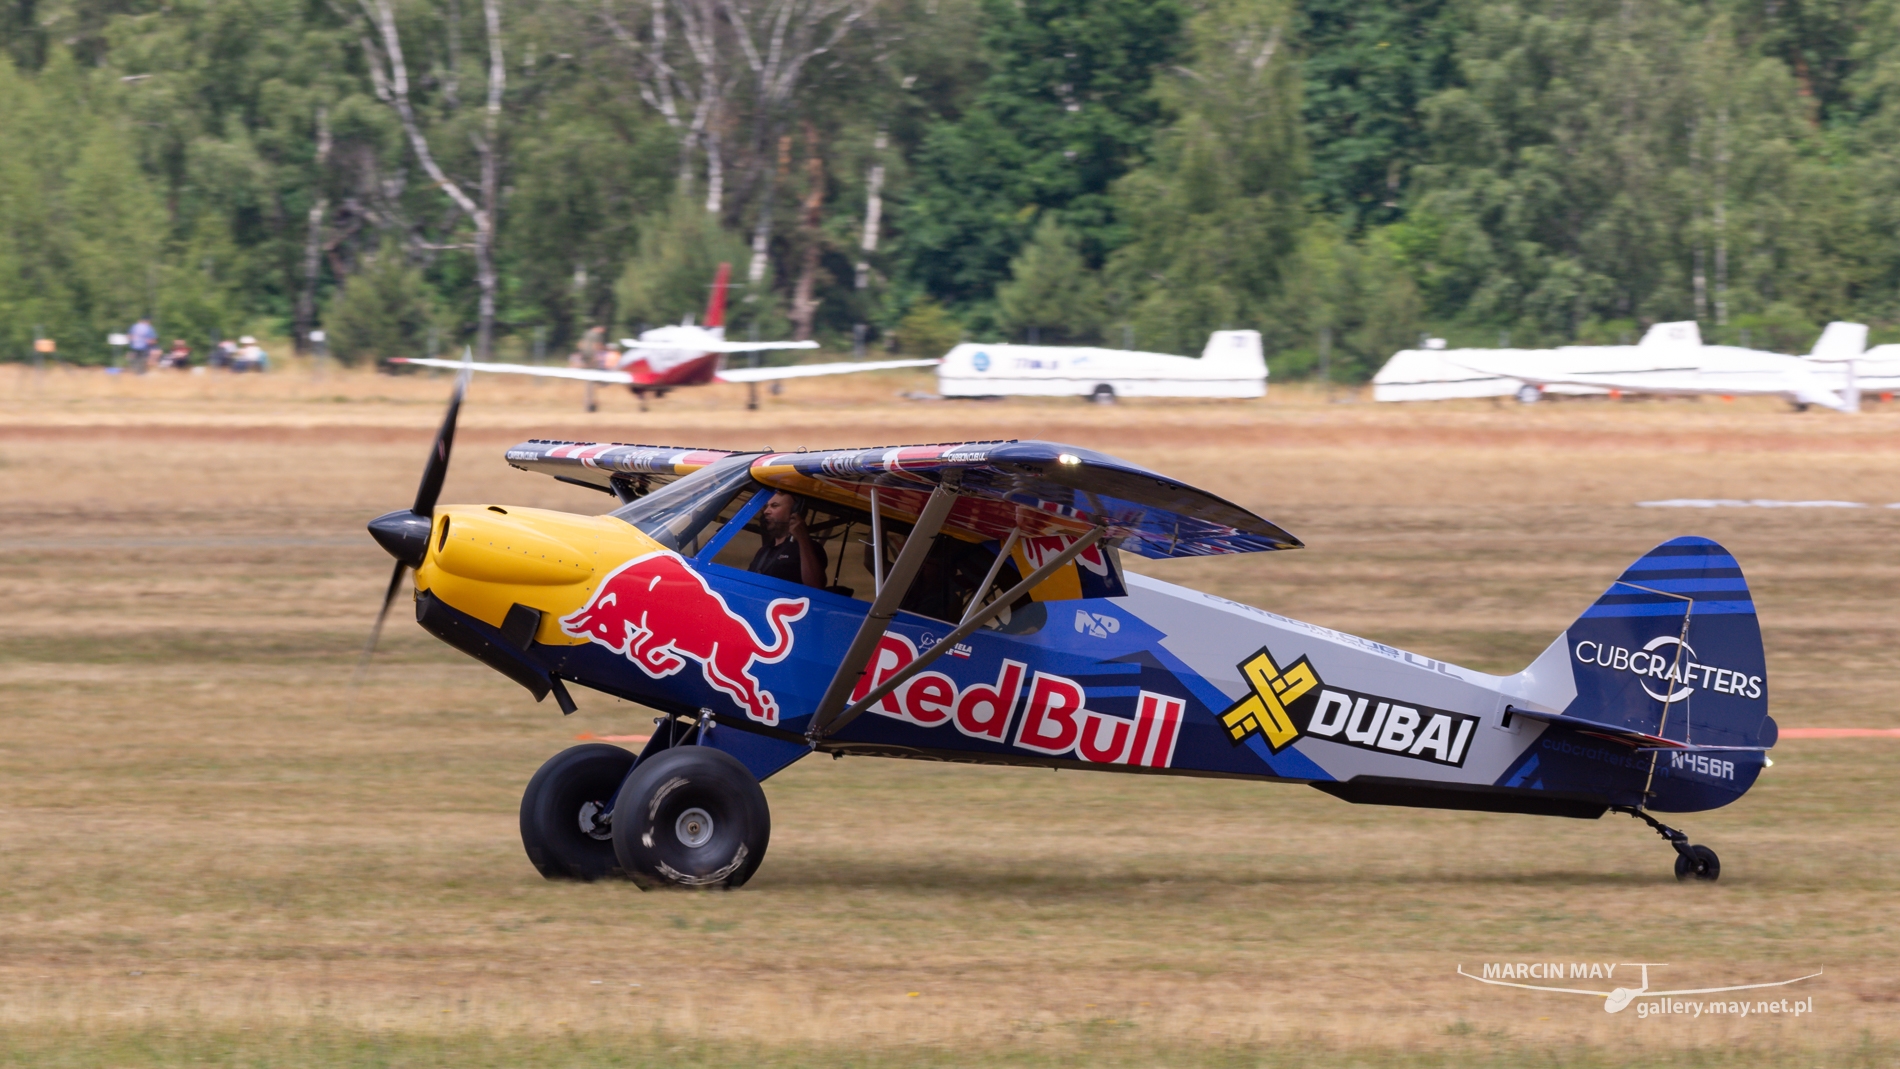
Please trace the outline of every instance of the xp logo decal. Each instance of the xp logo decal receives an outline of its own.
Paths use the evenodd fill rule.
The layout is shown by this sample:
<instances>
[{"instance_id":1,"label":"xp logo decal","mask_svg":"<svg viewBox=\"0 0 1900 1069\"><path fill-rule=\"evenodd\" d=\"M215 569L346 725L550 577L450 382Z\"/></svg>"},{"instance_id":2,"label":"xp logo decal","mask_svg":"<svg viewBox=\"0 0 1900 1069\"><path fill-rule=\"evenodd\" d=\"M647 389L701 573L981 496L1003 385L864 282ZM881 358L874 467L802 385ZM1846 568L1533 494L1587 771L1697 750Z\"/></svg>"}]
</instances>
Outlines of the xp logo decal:
<instances>
[{"instance_id":1,"label":"xp logo decal","mask_svg":"<svg viewBox=\"0 0 1900 1069\"><path fill-rule=\"evenodd\" d=\"M1263 648L1239 666L1252 692L1221 715L1222 722L1237 746L1258 733L1275 754L1303 735L1345 745L1462 768L1478 718L1462 713L1407 705L1387 699L1324 686L1305 657L1280 670L1268 650ZM1302 701L1317 689L1316 699Z\"/></svg>"},{"instance_id":2,"label":"xp logo decal","mask_svg":"<svg viewBox=\"0 0 1900 1069\"><path fill-rule=\"evenodd\" d=\"M1663 635L1649 640L1642 649L1633 651L1620 646L1589 640L1576 643L1573 653L1578 662L1635 674L1645 692L1658 701L1673 703L1689 698L1697 687L1739 697L1754 699L1762 697L1763 680L1761 676L1701 664L1692 659L1698 655L1692 646L1673 636Z\"/></svg>"},{"instance_id":3,"label":"xp logo decal","mask_svg":"<svg viewBox=\"0 0 1900 1069\"><path fill-rule=\"evenodd\" d=\"M1308 661L1303 656L1283 671L1277 667L1268 649L1264 647L1238 666L1251 687L1251 693L1222 714L1221 719L1237 746L1253 733L1261 735L1275 754L1299 737L1300 731L1287 707L1320 684Z\"/></svg>"}]
</instances>

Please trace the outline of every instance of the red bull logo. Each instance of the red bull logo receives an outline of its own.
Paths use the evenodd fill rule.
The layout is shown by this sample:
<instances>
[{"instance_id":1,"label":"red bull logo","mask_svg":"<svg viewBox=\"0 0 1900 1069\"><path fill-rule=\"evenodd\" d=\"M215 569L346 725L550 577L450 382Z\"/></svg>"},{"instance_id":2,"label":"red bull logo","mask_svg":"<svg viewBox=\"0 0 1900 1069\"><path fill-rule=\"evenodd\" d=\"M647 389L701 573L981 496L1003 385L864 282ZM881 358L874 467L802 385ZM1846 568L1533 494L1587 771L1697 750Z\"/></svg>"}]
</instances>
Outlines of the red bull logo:
<instances>
[{"instance_id":1,"label":"red bull logo","mask_svg":"<svg viewBox=\"0 0 1900 1069\"><path fill-rule=\"evenodd\" d=\"M752 673L754 665L777 663L790 654L794 638L789 625L806 614L810 598L776 599L767 607L767 620L774 637L770 644L760 640L747 620L730 609L723 598L677 554L662 550L635 558L614 571L598 587L588 604L560 621L564 634L587 639L624 655L650 677L660 680L680 671L689 659L700 663L706 683L730 697L753 720L770 725L778 724L779 710L776 701Z\"/></svg>"}]
</instances>

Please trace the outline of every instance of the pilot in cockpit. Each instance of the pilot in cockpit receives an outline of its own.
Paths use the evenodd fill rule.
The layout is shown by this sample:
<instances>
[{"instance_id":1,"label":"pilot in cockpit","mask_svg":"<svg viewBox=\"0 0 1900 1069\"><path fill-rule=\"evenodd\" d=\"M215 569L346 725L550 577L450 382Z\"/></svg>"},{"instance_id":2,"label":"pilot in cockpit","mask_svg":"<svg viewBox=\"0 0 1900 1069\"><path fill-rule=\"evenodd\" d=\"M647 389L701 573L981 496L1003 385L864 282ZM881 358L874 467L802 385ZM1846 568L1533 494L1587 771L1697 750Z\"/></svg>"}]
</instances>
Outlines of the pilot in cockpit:
<instances>
[{"instance_id":1,"label":"pilot in cockpit","mask_svg":"<svg viewBox=\"0 0 1900 1069\"><path fill-rule=\"evenodd\" d=\"M762 532L761 546L748 567L749 571L809 586L822 588L826 586L827 555L811 536L804 521L805 502L798 495L781 491L774 493L759 515Z\"/></svg>"}]
</instances>

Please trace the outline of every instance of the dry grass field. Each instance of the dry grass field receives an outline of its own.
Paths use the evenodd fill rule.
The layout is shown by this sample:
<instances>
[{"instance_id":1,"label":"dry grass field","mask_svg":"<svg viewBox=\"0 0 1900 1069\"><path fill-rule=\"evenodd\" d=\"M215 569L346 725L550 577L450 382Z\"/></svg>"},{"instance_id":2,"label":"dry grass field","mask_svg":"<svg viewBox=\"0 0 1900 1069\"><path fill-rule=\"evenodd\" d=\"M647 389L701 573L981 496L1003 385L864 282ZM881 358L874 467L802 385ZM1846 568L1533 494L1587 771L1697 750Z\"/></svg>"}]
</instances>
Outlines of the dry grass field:
<instances>
[{"instance_id":1,"label":"dry grass field","mask_svg":"<svg viewBox=\"0 0 1900 1069\"><path fill-rule=\"evenodd\" d=\"M1900 1065L1900 739L1784 741L1758 787L1733 807L1679 821L1725 863L1718 885L1677 885L1665 843L1622 816L1594 822L1353 807L1302 787L845 760L802 762L766 783L776 834L763 869L741 892L694 896L543 882L523 857L515 821L520 788L542 760L579 736L645 733L649 711L584 691L570 719L396 617L360 690L349 675L390 566L362 523L411 499L448 381L289 370L264 377L122 377L0 368L0 1065L1863 1065ZM507 467L501 450L529 436L778 448L1034 435L1108 450L1212 489L1283 523L1310 548L1252 558L1142 564L1152 574L1491 672L1520 669L1641 551L1676 533L1714 536L1741 558L1761 608L1777 716L1783 726L1900 726L1900 508L1900 428L1900 405L1847 416L1748 402L1333 404L1295 387L1249 403L929 402L897 399L929 378L893 373L793 385L752 413L735 386L676 394L641 414L623 393L584 416L574 386L479 381L471 394L444 498L598 511L607 499ZM1484 987L1455 975L1460 963L1549 960L1669 963L1660 978L1685 987L1782 979L1816 971L1813 1015L1687 1019L1607 1015L1595 999ZM1635 507L1657 498L1843 499L1877 507L1685 510Z\"/></svg>"}]
</instances>

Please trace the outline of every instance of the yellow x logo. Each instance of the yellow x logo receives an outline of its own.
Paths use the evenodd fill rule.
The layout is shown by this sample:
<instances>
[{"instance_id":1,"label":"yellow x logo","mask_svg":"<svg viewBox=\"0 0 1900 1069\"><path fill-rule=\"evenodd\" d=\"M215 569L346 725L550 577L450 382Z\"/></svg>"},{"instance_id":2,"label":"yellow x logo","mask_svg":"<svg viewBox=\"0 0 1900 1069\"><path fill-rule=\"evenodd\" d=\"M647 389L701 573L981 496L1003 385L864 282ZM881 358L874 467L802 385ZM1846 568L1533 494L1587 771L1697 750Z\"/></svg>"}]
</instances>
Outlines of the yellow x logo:
<instances>
[{"instance_id":1,"label":"yellow x logo","mask_svg":"<svg viewBox=\"0 0 1900 1069\"><path fill-rule=\"evenodd\" d=\"M1239 666L1250 685L1252 692L1225 712L1221 718L1236 744L1242 743L1250 734L1261 733L1274 753L1278 752L1298 737L1299 731L1286 707L1320 684L1307 659L1302 657L1284 670L1277 668L1267 648L1263 648Z\"/></svg>"}]
</instances>

